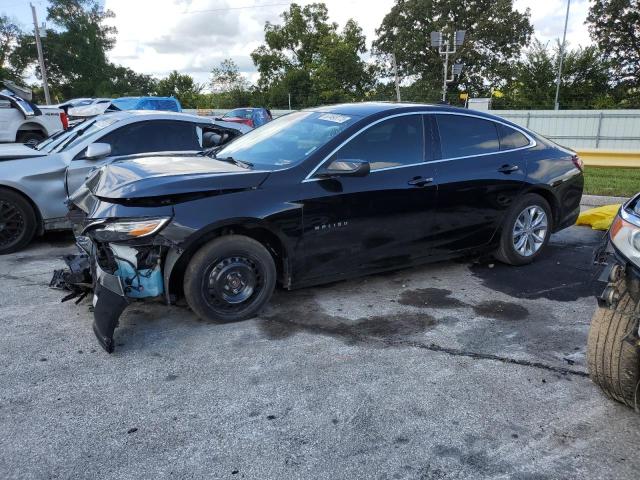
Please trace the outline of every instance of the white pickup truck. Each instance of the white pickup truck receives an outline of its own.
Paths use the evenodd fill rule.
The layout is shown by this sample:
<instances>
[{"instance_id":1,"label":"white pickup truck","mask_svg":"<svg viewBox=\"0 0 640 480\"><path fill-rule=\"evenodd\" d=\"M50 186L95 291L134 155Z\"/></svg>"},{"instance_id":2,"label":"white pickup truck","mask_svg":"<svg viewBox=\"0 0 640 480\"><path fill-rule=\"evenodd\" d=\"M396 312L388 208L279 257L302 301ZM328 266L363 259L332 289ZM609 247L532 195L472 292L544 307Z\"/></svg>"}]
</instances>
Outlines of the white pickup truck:
<instances>
[{"instance_id":1,"label":"white pickup truck","mask_svg":"<svg viewBox=\"0 0 640 480\"><path fill-rule=\"evenodd\" d=\"M31 92L25 89L20 88L10 82L5 82L5 88L0 91L0 142L36 143L67 127L68 121L66 114L63 110L57 107L37 106L30 102Z\"/></svg>"}]
</instances>

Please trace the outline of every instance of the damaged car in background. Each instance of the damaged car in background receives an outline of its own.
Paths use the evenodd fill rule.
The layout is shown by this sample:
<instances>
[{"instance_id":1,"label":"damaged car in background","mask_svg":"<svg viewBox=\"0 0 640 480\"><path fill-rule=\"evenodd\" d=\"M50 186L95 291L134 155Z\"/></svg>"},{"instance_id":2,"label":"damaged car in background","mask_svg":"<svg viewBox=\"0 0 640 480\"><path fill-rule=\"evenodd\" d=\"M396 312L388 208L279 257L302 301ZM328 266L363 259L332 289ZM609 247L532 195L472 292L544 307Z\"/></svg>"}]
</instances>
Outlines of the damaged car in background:
<instances>
[{"instance_id":1,"label":"damaged car in background","mask_svg":"<svg viewBox=\"0 0 640 480\"><path fill-rule=\"evenodd\" d=\"M91 297L93 305L93 329L102 347L110 353L114 348L113 334L126 305L140 299L160 300L172 305L182 296L198 317L219 323L252 318L267 304L278 282L286 290L478 252L492 252L503 262L520 266L534 261L544 250L551 233L572 225L578 216L583 186L582 163L575 153L496 116L443 106L364 103L332 106L291 113L254 130L227 145L196 156L179 159L152 157L112 163L96 171L70 199L78 209L72 211L80 254L66 258L69 268L54 273L53 284L71 291L65 299Z\"/></svg>"},{"instance_id":2,"label":"damaged car in background","mask_svg":"<svg viewBox=\"0 0 640 480\"><path fill-rule=\"evenodd\" d=\"M162 154L193 153L228 142L250 130L247 126L236 124L216 125L211 119L180 113L140 111L110 113L79 123L44 140L32 147L16 144L0 146L0 254L15 252L27 246L35 236L50 230L67 229L71 226L67 218L67 197L83 184L90 171L115 160L133 158L151 152L165 152Z\"/></svg>"},{"instance_id":3,"label":"damaged car in background","mask_svg":"<svg viewBox=\"0 0 640 480\"><path fill-rule=\"evenodd\" d=\"M622 206L596 254L595 262L599 269L596 282L598 307L592 319L589 333L587 353L589 372L592 379L610 397L640 412L640 194L638 194Z\"/></svg>"}]
</instances>

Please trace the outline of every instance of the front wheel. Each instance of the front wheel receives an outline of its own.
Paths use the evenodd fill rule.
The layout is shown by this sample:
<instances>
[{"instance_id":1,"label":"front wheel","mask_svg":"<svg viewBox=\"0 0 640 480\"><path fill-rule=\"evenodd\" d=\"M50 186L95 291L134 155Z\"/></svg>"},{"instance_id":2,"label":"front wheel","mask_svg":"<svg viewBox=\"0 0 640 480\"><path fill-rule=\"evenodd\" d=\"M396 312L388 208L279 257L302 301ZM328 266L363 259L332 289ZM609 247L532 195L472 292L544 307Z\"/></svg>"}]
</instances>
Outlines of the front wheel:
<instances>
[{"instance_id":1,"label":"front wheel","mask_svg":"<svg viewBox=\"0 0 640 480\"><path fill-rule=\"evenodd\" d=\"M16 192L6 189L0 189L0 255L14 252L20 250L28 245L35 235L38 228L37 217L33 208L25 198Z\"/></svg>"},{"instance_id":2,"label":"front wheel","mask_svg":"<svg viewBox=\"0 0 640 480\"><path fill-rule=\"evenodd\" d=\"M614 309L599 307L594 314L590 326L587 349L587 358L590 377L604 392L607 396L632 408L640 409L640 354L639 347L633 343L637 338L632 331L636 325L636 315L640 315L638 302L633 300L626 289ZM623 291L623 285L618 291Z\"/></svg>"},{"instance_id":3,"label":"front wheel","mask_svg":"<svg viewBox=\"0 0 640 480\"><path fill-rule=\"evenodd\" d=\"M228 235L216 239L201 247L189 262L184 277L184 292L188 305L202 319L220 322L232 322L246 319L256 315L269 300L274 290L276 281L276 267L272 256L264 246L252 238L239 235Z\"/></svg>"},{"instance_id":4,"label":"front wheel","mask_svg":"<svg viewBox=\"0 0 640 480\"><path fill-rule=\"evenodd\" d=\"M512 265L523 265L533 262L542 252L549 240L552 226L551 210L547 201L537 194L526 194L512 206L505 218L501 234L499 247L495 254L496 258L504 263Z\"/></svg>"}]
</instances>

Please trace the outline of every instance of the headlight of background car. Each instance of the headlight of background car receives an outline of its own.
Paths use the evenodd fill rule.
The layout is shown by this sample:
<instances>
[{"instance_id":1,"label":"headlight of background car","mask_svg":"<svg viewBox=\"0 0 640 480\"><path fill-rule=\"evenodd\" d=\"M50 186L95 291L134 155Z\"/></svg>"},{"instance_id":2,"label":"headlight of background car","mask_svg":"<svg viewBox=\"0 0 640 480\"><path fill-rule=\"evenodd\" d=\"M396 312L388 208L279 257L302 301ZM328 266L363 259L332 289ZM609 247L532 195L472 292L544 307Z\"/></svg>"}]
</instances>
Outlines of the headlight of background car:
<instances>
[{"instance_id":1,"label":"headlight of background car","mask_svg":"<svg viewBox=\"0 0 640 480\"><path fill-rule=\"evenodd\" d=\"M633 262L636 266L640 267L640 225L635 225L639 222L622 210L615 218L610 229L610 237L613 244L629 261Z\"/></svg>"},{"instance_id":2,"label":"headlight of background car","mask_svg":"<svg viewBox=\"0 0 640 480\"><path fill-rule=\"evenodd\" d=\"M94 224L88 226L85 230L85 234L100 242L111 242L126 241L138 238L154 236L157 233L169 222L170 218L165 217L161 218L148 218L124 220Z\"/></svg>"}]
</instances>

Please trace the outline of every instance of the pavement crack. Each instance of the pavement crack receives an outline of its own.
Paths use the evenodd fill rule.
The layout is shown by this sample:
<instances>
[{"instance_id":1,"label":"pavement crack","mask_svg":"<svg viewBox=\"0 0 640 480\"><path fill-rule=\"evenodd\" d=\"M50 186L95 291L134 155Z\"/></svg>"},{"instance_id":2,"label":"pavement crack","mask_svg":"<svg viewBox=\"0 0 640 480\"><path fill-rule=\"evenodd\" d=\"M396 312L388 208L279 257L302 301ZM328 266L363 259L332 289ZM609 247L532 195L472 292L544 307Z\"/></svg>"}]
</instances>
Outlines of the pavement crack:
<instances>
[{"instance_id":1,"label":"pavement crack","mask_svg":"<svg viewBox=\"0 0 640 480\"><path fill-rule=\"evenodd\" d=\"M530 367L567 375L573 375L581 377L589 377L588 373L583 371L549 365L541 362L530 361L490 354L481 353L446 347L441 346L433 343L429 344L406 340L396 342L392 341L388 345L413 347L427 350L435 352L445 353L452 356L471 358L481 360L487 360L496 361L508 364L512 364Z\"/></svg>"}]
</instances>

